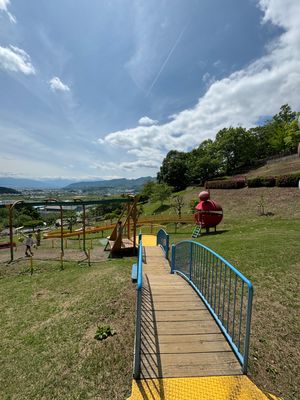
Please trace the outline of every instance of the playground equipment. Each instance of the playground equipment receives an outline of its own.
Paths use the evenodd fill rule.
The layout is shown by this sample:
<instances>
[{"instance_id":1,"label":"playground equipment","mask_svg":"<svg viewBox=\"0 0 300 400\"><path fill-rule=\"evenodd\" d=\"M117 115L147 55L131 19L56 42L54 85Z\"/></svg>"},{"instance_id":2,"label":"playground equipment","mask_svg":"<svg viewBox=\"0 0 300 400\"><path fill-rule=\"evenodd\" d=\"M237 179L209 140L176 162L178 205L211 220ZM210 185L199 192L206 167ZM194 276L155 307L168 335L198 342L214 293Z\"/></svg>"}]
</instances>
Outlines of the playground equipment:
<instances>
[{"instance_id":1,"label":"playground equipment","mask_svg":"<svg viewBox=\"0 0 300 400\"><path fill-rule=\"evenodd\" d=\"M110 250L110 256L113 257L123 255L132 255L136 254L136 230L138 214L137 211L137 197L133 197L133 204L127 204L117 222L111 234L108 238L108 241L105 250Z\"/></svg>"},{"instance_id":2,"label":"playground equipment","mask_svg":"<svg viewBox=\"0 0 300 400\"><path fill-rule=\"evenodd\" d=\"M83 250L87 256L86 245L86 206L91 205L115 203L121 203L126 204L126 209L128 210L129 216L125 218L124 226L126 226L127 232L130 232L130 221L134 220L133 228L134 234L132 244L124 246L127 248L135 248L136 242L135 235L137 214L136 209L137 198L130 196L125 198L98 200L85 200L78 199L71 201L63 201L55 199L51 199L39 201L29 202L21 200L16 201L10 204L0 205L0 208L7 208L9 215L9 232L10 262L14 261L14 255L13 251L14 247L13 234L13 212L15 207L19 204L27 204L31 206L45 206L49 204L59 206L60 210L60 224L61 228L59 236L61 244L61 254L64 255L64 240L65 234L63 228L64 209L62 208L65 206L81 205L83 212L82 232L81 233L83 237ZM121 246L117 239L119 238L114 239L115 229L114 230L111 238L111 244L114 240L117 242L115 246L111 247L111 253L117 252L120 246L121 250L123 241L121 241Z\"/></svg>"},{"instance_id":3,"label":"playground equipment","mask_svg":"<svg viewBox=\"0 0 300 400\"><path fill-rule=\"evenodd\" d=\"M202 191L199 195L199 199L200 201L195 208L196 211L194 215L195 220L197 225L193 232L192 237L199 237L201 233L201 229L205 228L208 234L210 228L215 228L216 232L216 226L222 221L223 215L223 211L221 206L216 202L210 199L210 193L206 191Z\"/></svg>"}]
</instances>

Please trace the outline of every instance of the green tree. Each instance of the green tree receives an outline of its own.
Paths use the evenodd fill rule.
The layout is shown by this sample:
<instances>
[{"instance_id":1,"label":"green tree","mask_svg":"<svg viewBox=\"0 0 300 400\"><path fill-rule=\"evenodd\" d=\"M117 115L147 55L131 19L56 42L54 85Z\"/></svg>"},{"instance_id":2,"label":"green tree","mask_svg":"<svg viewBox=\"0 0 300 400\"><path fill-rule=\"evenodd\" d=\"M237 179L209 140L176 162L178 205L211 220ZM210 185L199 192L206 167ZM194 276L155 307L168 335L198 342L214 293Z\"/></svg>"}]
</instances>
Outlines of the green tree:
<instances>
[{"instance_id":1,"label":"green tree","mask_svg":"<svg viewBox=\"0 0 300 400\"><path fill-rule=\"evenodd\" d=\"M272 154L278 154L296 150L300 137L298 130L297 122L296 117L297 116L296 112L293 112L288 104L286 104L281 106L279 113L273 116L272 120L268 121L265 127L267 134L269 146L270 146L272 150Z\"/></svg>"},{"instance_id":2,"label":"green tree","mask_svg":"<svg viewBox=\"0 0 300 400\"><path fill-rule=\"evenodd\" d=\"M179 191L184 189L188 186L189 182L188 170L187 161L187 154L183 152L175 151L177 150L171 150L167 155L163 161L162 165L158 174L158 182L161 183L163 182L170 186L174 188L175 191Z\"/></svg>"},{"instance_id":3,"label":"green tree","mask_svg":"<svg viewBox=\"0 0 300 400\"><path fill-rule=\"evenodd\" d=\"M158 183L160 184L156 184L152 195L151 197L151 201L154 202L155 202L159 201L161 206L163 205L164 201L168 199L171 195L172 191L170 186L169 186L165 183Z\"/></svg>"},{"instance_id":4,"label":"green tree","mask_svg":"<svg viewBox=\"0 0 300 400\"><path fill-rule=\"evenodd\" d=\"M107 216L108 214L111 218L112 213L113 215L112 219L118 216L122 213L123 208L122 204L114 203L110 203L106 204L101 204L97 205L94 209L89 210L89 216L96 218L99 217L108 218Z\"/></svg>"},{"instance_id":5,"label":"green tree","mask_svg":"<svg viewBox=\"0 0 300 400\"><path fill-rule=\"evenodd\" d=\"M143 186L139 194L139 200L142 202L147 202L150 198L155 188L156 182L152 181L147 181Z\"/></svg>"},{"instance_id":6,"label":"green tree","mask_svg":"<svg viewBox=\"0 0 300 400\"><path fill-rule=\"evenodd\" d=\"M223 169L226 174L231 174L238 170L239 168L252 165L254 159L256 159L255 152L255 146L254 139L250 132L244 128L240 127L235 128L231 127L229 128L225 128L218 132L216 136L216 145L220 156Z\"/></svg>"},{"instance_id":7,"label":"green tree","mask_svg":"<svg viewBox=\"0 0 300 400\"><path fill-rule=\"evenodd\" d=\"M6 208L0 208L0 228L2 229L9 226L9 222L8 209Z\"/></svg>"},{"instance_id":8,"label":"green tree","mask_svg":"<svg viewBox=\"0 0 300 400\"><path fill-rule=\"evenodd\" d=\"M215 143L211 139L203 141L198 148L192 150L188 155L188 174L192 183L203 184L207 180L212 178L220 174L220 168L221 160L217 151Z\"/></svg>"},{"instance_id":9,"label":"green tree","mask_svg":"<svg viewBox=\"0 0 300 400\"><path fill-rule=\"evenodd\" d=\"M73 231L73 227L76 223L77 219L77 215L75 211L65 211L63 215L63 219L68 222L68 228L71 233Z\"/></svg>"},{"instance_id":10,"label":"green tree","mask_svg":"<svg viewBox=\"0 0 300 400\"><path fill-rule=\"evenodd\" d=\"M288 104L281 105L279 113L274 115L273 118L274 121L280 123L290 123L296 119L296 112L292 111L291 108Z\"/></svg>"}]
</instances>

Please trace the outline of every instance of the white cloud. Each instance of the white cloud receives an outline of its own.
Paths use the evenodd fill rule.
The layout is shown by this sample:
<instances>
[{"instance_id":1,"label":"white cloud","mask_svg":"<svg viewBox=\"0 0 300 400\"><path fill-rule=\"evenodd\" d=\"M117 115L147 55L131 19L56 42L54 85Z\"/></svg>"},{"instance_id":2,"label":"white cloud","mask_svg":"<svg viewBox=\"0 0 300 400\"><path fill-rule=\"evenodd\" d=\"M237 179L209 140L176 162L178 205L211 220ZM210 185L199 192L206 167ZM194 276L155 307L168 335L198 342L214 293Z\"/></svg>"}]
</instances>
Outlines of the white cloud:
<instances>
[{"instance_id":1,"label":"white cloud","mask_svg":"<svg viewBox=\"0 0 300 400\"><path fill-rule=\"evenodd\" d=\"M54 77L48 82L52 91L59 91L68 92L70 91L70 87L62 82L59 77Z\"/></svg>"},{"instance_id":2,"label":"white cloud","mask_svg":"<svg viewBox=\"0 0 300 400\"><path fill-rule=\"evenodd\" d=\"M262 57L241 70L237 71L223 79L212 83L205 94L192 109L185 110L172 116L172 121L162 125L143 126L110 133L105 138L101 139L102 143L127 149L135 149L136 155L140 154L137 164L148 160L152 153L160 154L162 160L164 152L174 149L186 151L198 145L205 139L214 137L218 131L224 127L241 125L247 128L254 126L259 118L263 115L274 115L283 103L289 103L295 110L300 110L300 26L299 22L300 14L300 0L259 0L258 5L264 13L263 22L269 21L285 30L266 50L266 54ZM149 150L148 154L143 154L145 147ZM204 80L209 80L210 76L204 76Z\"/></svg>"},{"instance_id":3,"label":"white cloud","mask_svg":"<svg viewBox=\"0 0 300 400\"><path fill-rule=\"evenodd\" d=\"M213 84L216 80L215 77L210 74L211 73L206 72L202 77L202 80L206 86L206 88L207 88Z\"/></svg>"},{"instance_id":4,"label":"white cloud","mask_svg":"<svg viewBox=\"0 0 300 400\"><path fill-rule=\"evenodd\" d=\"M159 122L156 120L154 120L146 116L143 117L138 120L139 125L148 126L155 125Z\"/></svg>"},{"instance_id":5,"label":"white cloud","mask_svg":"<svg viewBox=\"0 0 300 400\"><path fill-rule=\"evenodd\" d=\"M0 68L10 71L17 72L21 72L26 75L35 74L35 69L31 63L30 56L23 50L17 47L11 45L8 47L0 47Z\"/></svg>"},{"instance_id":6,"label":"white cloud","mask_svg":"<svg viewBox=\"0 0 300 400\"><path fill-rule=\"evenodd\" d=\"M17 21L14 15L13 15L9 12L7 8L10 4L10 0L0 0L0 11L2 11L7 14L11 23L16 23Z\"/></svg>"},{"instance_id":7,"label":"white cloud","mask_svg":"<svg viewBox=\"0 0 300 400\"><path fill-rule=\"evenodd\" d=\"M132 171L143 168L148 169L154 169L155 171L159 168L160 164L160 162L158 162L150 160L143 160L139 159L134 161L123 162L118 164L111 162L95 163L90 166L91 169L97 169L102 171L119 171L117 172L124 171Z\"/></svg>"}]
</instances>

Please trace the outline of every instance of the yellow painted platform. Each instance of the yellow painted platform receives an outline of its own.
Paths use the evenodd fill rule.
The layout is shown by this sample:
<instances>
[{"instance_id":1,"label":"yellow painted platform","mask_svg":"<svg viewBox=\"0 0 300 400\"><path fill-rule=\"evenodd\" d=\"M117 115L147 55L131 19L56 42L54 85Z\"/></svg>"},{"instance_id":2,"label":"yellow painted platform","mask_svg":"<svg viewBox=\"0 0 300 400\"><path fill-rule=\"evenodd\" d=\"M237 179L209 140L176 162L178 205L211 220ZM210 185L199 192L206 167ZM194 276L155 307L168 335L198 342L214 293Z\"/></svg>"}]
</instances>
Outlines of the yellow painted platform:
<instances>
[{"instance_id":1,"label":"yellow painted platform","mask_svg":"<svg viewBox=\"0 0 300 400\"><path fill-rule=\"evenodd\" d=\"M157 247L157 239L156 235L147 235L143 234L142 237L142 242L143 246ZM136 241L138 244L138 238L137 236Z\"/></svg>"},{"instance_id":2,"label":"yellow painted platform","mask_svg":"<svg viewBox=\"0 0 300 400\"><path fill-rule=\"evenodd\" d=\"M137 381L133 381L132 388L132 396L127 400L217 400L280 400L279 398L273 395L265 395L246 375L241 376L227 376L211 377L189 378L148 379Z\"/></svg>"}]
</instances>

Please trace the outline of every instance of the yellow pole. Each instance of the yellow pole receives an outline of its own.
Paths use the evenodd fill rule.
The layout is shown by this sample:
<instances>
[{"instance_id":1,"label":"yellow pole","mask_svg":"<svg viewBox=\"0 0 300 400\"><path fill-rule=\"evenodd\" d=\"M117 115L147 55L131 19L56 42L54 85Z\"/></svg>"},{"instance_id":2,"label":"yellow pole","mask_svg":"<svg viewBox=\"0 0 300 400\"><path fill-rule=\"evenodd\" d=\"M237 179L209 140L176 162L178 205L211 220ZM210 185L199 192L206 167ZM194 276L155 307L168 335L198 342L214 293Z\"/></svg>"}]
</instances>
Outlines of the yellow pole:
<instances>
[{"instance_id":1,"label":"yellow pole","mask_svg":"<svg viewBox=\"0 0 300 400\"><path fill-rule=\"evenodd\" d=\"M65 247L67 250L68 247L68 243L66 238L65 240Z\"/></svg>"},{"instance_id":2,"label":"yellow pole","mask_svg":"<svg viewBox=\"0 0 300 400\"><path fill-rule=\"evenodd\" d=\"M54 248L54 240L52 238L52 248Z\"/></svg>"},{"instance_id":3,"label":"yellow pole","mask_svg":"<svg viewBox=\"0 0 300 400\"><path fill-rule=\"evenodd\" d=\"M93 240L91 238L90 243L90 249L93 249Z\"/></svg>"}]
</instances>

